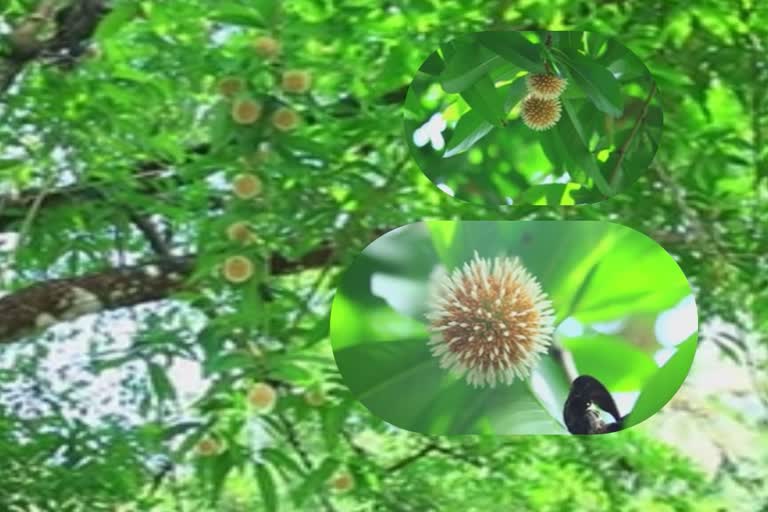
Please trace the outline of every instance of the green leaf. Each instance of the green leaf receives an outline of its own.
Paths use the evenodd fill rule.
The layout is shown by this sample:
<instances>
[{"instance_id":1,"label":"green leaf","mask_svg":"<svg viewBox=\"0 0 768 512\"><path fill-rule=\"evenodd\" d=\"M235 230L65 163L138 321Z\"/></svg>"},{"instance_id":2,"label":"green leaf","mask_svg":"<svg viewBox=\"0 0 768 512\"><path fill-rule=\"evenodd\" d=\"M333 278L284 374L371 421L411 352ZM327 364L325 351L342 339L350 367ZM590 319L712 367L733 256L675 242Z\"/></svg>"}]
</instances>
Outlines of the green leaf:
<instances>
[{"instance_id":1,"label":"green leaf","mask_svg":"<svg viewBox=\"0 0 768 512\"><path fill-rule=\"evenodd\" d=\"M443 72L445 68L445 64L438 52L433 52L424 62L420 67L419 70L420 71L430 75L436 76Z\"/></svg>"},{"instance_id":2,"label":"green leaf","mask_svg":"<svg viewBox=\"0 0 768 512\"><path fill-rule=\"evenodd\" d=\"M488 123L483 116L474 110L470 110L461 117L456 126L451 137L446 146L443 158L448 158L464 152L470 149L494 128L492 124Z\"/></svg>"},{"instance_id":3,"label":"green leaf","mask_svg":"<svg viewBox=\"0 0 768 512\"><path fill-rule=\"evenodd\" d=\"M470 87L478 80L489 72L493 67L501 62L499 56L474 43L459 43L455 52L447 61L444 70L440 75L440 79L443 89L448 93L459 93Z\"/></svg>"},{"instance_id":4,"label":"green leaf","mask_svg":"<svg viewBox=\"0 0 768 512\"><path fill-rule=\"evenodd\" d=\"M255 27L259 28L264 26L264 21L261 15L254 12L252 8L230 4L220 7L210 14L210 20L222 23L250 27Z\"/></svg>"},{"instance_id":5,"label":"green leaf","mask_svg":"<svg viewBox=\"0 0 768 512\"><path fill-rule=\"evenodd\" d=\"M544 70L544 61L541 46L533 43L519 33L514 31L500 31L498 32L483 32L476 35L477 40L484 46L491 50L504 59L518 66L523 69L534 72L539 72Z\"/></svg>"},{"instance_id":6,"label":"green leaf","mask_svg":"<svg viewBox=\"0 0 768 512\"><path fill-rule=\"evenodd\" d=\"M167 374L164 368L153 362L148 362L148 370L153 389L159 400L175 399L176 395L176 391Z\"/></svg>"},{"instance_id":7,"label":"green leaf","mask_svg":"<svg viewBox=\"0 0 768 512\"><path fill-rule=\"evenodd\" d=\"M350 400L346 400L341 404L331 407L322 408L322 431L324 440L329 451L333 451L341 438L341 432L344 422L348 416L350 409L354 402Z\"/></svg>"},{"instance_id":8,"label":"green leaf","mask_svg":"<svg viewBox=\"0 0 768 512\"><path fill-rule=\"evenodd\" d=\"M137 16L139 12L139 4L131 2L124 2L113 9L99 24L94 34L94 39L98 41L103 41L109 38L119 31L123 26Z\"/></svg>"},{"instance_id":9,"label":"green leaf","mask_svg":"<svg viewBox=\"0 0 768 512\"><path fill-rule=\"evenodd\" d=\"M615 117L621 116L623 112L623 100L620 83L616 79L611 72L594 61L578 52L573 50L562 50L553 49L555 55L568 69L573 80L589 97L598 109Z\"/></svg>"},{"instance_id":10,"label":"green leaf","mask_svg":"<svg viewBox=\"0 0 768 512\"><path fill-rule=\"evenodd\" d=\"M231 118L231 106L227 103L223 101L213 107L209 112L207 122L209 126L209 135L211 142L212 150L217 150L227 145L232 138L235 132Z\"/></svg>"},{"instance_id":11,"label":"green leaf","mask_svg":"<svg viewBox=\"0 0 768 512\"><path fill-rule=\"evenodd\" d=\"M296 384L309 381L313 378L312 373L303 367L290 361L284 361L269 372L270 376L278 380L290 382Z\"/></svg>"},{"instance_id":12,"label":"green leaf","mask_svg":"<svg viewBox=\"0 0 768 512\"><path fill-rule=\"evenodd\" d=\"M224 372L235 369L254 368L257 364L255 357L250 354L242 352L236 352L232 353L227 353L219 355L204 363L204 371L205 375L209 375Z\"/></svg>"},{"instance_id":13,"label":"green leaf","mask_svg":"<svg viewBox=\"0 0 768 512\"><path fill-rule=\"evenodd\" d=\"M274 448L264 448L260 453L263 458L268 461L283 474L288 478L303 475L305 472L301 466L290 456L281 450Z\"/></svg>"},{"instance_id":14,"label":"green leaf","mask_svg":"<svg viewBox=\"0 0 768 512\"><path fill-rule=\"evenodd\" d=\"M524 79L517 79L512 83L498 88L498 93L505 98L504 103L504 112L507 113L525 97L527 93L527 87Z\"/></svg>"},{"instance_id":15,"label":"green leaf","mask_svg":"<svg viewBox=\"0 0 768 512\"><path fill-rule=\"evenodd\" d=\"M461 93L462 98L481 116L489 123L495 126L501 126L506 114L504 110L504 102L495 87L489 76L485 75Z\"/></svg>"},{"instance_id":16,"label":"green leaf","mask_svg":"<svg viewBox=\"0 0 768 512\"><path fill-rule=\"evenodd\" d=\"M18 159L0 159L0 170L9 169L24 164L24 160Z\"/></svg>"},{"instance_id":17,"label":"green leaf","mask_svg":"<svg viewBox=\"0 0 768 512\"><path fill-rule=\"evenodd\" d=\"M277 495L273 478L268 468L262 464L257 464L255 467L255 472L262 502L266 511L273 512L278 510L278 506Z\"/></svg>"},{"instance_id":18,"label":"green leaf","mask_svg":"<svg viewBox=\"0 0 768 512\"><path fill-rule=\"evenodd\" d=\"M499 434L562 434L562 429L523 381L517 380L510 386L476 389L439 366L439 360L431 355L426 339L410 339L383 343L362 343L335 351L336 360L345 382L355 397L377 416L398 427L430 435L458 435L492 433Z\"/></svg>"},{"instance_id":19,"label":"green leaf","mask_svg":"<svg viewBox=\"0 0 768 512\"><path fill-rule=\"evenodd\" d=\"M612 392L619 392L638 391L658 369L656 364L650 355L635 347L627 340L621 337L605 335L593 335L573 338L563 338L560 343L573 355L574 361L579 374L591 375L599 380Z\"/></svg>"},{"instance_id":20,"label":"green leaf","mask_svg":"<svg viewBox=\"0 0 768 512\"><path fill-rule=\"evenodd\" d=\"M564 157L565 161L577 169L584 171L594 182L600 192L606 196L613 195L613 192L602 173L594 157L582 140L569 110L564 108L560 121L551 129L553 137L549 143L554 144L558 155Z\"/></svg>"},{"instance_id":21,"label":"green leaf","mask_svg":"<svg viewBox=\"0 0 768 512\"><path fill-rule=\"evenodd\" d=\"M640 423L660 410L675 394L687 376L695 355L697 344L697 335L692 335L678 346L676 351L672 356L649 380L643 389L630 415L625 421L625 426L629 427Z\"/></svg>"},{"instance_id":22,"label":"green leaf","mask_svg":"<svg viewBox=\"0 0 768 512\"><path fill-rule=\"evenodd\" d=\"M643 234L629 228L623 228L621 235L612 245L611 253L602 259L599 267L595 272L589 287L572 313L575 318L586 323L615 320L628 314L657 313L674 306L691 292L687 279L674 259L657 243ZM621 283L620 289L616 284Z\"/></svg>"},{"instance_id":23,"label":"green leaf","mask_svg":"<svg viewBox=\"0 0 768 512\"><path fill-rule=\"evenodd\" d=\"M534 185L525 190L522 194L515 198L515 203L522 203L542 205L550 205L569 204L565 196L569 185L556 183L550 183L548 184ZM570 204L574 204L571 200Z\"/></svg>"},{"instance_id":24,"label":"green leaf","mask_svg":"<svg viewBox=\"0 0 768 512\"><path fill-rule=\"evenodd\" d=\"M309 497L317 492L329 480L340 463L338 459L329 456L325 458L321 464L314 470L310 472L306 479L302 483L292 494L294 502L297 507L301 506Z\"/></svg>"},{"instance_id":25,"label":"green leaf","mask_svg":"<svg viewBox=\"0 0 768 512\"><path fill-rule=\"evenodd\" d=\"M232 470L237 462L231 450L226 450L218 455L208 459L209 464L208 469L209 479L211 486L211 500L215 502L219 499L228 475Z\"/></svg>"},{"instance_id":26,"label":"green leaf","mask_svg":"<svg viewBox=\"0 0 768 512\"><path fill-rule=\"evenodd\" d=\"M454 237L459 223L455 221L446 221L438 220L434 221L429 220L425 221L430 233L434 248L441 262L445 263L452 269L458 262L452 261L452 253L451 248L454 242Z\"/></svg>"}]
</instances>

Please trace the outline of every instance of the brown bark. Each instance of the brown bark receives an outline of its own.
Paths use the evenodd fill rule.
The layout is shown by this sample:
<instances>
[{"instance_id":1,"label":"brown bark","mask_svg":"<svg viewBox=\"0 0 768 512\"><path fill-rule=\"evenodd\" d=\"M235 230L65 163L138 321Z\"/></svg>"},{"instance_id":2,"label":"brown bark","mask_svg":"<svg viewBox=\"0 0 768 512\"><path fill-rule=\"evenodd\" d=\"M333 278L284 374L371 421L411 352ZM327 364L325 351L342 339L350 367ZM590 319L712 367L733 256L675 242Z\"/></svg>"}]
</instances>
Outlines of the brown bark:
<instances>
[{"instance_id":1,"label":"brown bark","mask_svg":"<svg viewBox=\"0 0 768 512\"><path fill-rule=\"evenodd\" d=\"M194 267L194 258L188 257L165 260L128 267L107 269L99 272L67 278L49 280L26 287L0 298L0 343L10 343L24 336L34 334L45 328L60 322L73 320L83 315L133 306L169 298L174 293L187 287L187 280ZM270 263L272 275L283 275L330 264L335 253L334 247L329 244L323 244L297 260L291 260L279 254L272 255Z\"/></svg>"}]
</instances>

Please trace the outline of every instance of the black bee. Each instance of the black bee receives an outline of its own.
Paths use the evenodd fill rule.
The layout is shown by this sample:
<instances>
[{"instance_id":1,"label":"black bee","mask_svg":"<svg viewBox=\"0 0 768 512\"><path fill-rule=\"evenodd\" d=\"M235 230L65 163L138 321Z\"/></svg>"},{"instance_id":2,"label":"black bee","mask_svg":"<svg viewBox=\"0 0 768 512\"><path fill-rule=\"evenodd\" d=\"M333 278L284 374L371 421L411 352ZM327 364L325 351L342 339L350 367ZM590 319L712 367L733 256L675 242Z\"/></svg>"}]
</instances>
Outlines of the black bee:
<instances>
[{"instance_id":1,"label":"black bee","mask_svg":"<svg viewBox=\"0 0 768 512\"><path fill-rule=\"evenodd\" d=\"M581 375L572 382L570 392L564 406L563 415L564 421L569 432L576 435L609 433L621 430L625 418L621 416L610 393L600 381L593 377L586 375ZM602 418L599 411L595 410L593 406L598 407L612 416L616 422L606 423Z\"/></svg>"}]
</instances>

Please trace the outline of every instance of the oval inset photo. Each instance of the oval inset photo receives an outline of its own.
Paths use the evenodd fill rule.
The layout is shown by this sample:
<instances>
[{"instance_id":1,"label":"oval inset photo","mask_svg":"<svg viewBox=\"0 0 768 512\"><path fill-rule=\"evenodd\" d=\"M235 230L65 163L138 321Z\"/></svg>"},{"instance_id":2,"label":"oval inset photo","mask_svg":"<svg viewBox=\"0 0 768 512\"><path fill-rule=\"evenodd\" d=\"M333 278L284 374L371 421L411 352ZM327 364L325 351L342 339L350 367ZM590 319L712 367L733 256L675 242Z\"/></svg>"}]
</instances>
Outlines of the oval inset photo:
<instances>
[{"instance_id":1,"label":"oval inset photo","mask_svg":"<svg viewBox=\"0 0 768 512\"><path fill-rule=\"evenodd\" d=\"M447 42L426 58L410 87L405 102L405 135L410 152L425 175L443 191L459 199L480 204L531 204L542 205L595 203L625 190L648 168L656 152L661 136L663 117L655 81L641 60L617 40L592 32L522 32L509 31L468 34Z\"/></svg>"},{"instance_id":2,"label":"oval inset photo","mask_svg":"<svg viewBox=\"0 0 768 512\"><path fill-rule=\"evenodd\" d=\"M431 435L494 434L601 434L623 430L653 415L674 395L688 373L697 344L697 312L691 289L681 269L663 248L641 233L614 223L586 221L432 221L407 225L383 235L366 248L344 273L332 306L330 332L334 356L344 380L356 398L378 417L400 428Z\"/></svg>"}]
</instances>

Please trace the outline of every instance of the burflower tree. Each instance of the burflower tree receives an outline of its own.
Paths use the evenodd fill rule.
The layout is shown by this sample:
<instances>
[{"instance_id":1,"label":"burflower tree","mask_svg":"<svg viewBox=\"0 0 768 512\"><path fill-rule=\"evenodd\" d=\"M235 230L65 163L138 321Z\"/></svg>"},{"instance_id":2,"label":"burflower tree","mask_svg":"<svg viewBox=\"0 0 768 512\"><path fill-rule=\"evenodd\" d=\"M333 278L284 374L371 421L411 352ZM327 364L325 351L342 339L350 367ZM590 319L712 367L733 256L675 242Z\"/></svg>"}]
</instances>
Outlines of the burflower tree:
<instances>
[{"instance_id":1,"label":"burflower tree","mask_svg":"<svg viewBox=\"0 0 768 512\"><path fill-rule=\"evenodd\" d=\"M375 507L386 510L516 509L521 510L737 509L747 503L765 506L765 465L756 442L751 453L723 454L709 479L682 452L684 446L659 440L653 422L607 436L429 437L391 427L354 401L339 377L328 343L328 309L341 272L368 243L389 229L424 219L593 219L621 222L655 239L679 262L695 291L704 345L723 351L755 377L749 396L764 405L766 290L766 109L766 12L717 0L696 6L642 1L595 4L584 2L411 2L401 5L366 2L261 1L257 2L43 0L0 3L0 378L0 510L351 510ZM492 30L586 30L615 36L641 58L656 78L664 113L663 141L648 171L630 188L606 201L583 206L474 205L453 199L426 180L408 155L402 131L402 103L420 64L453 34ZM523 113L532 127L557 122L559 99L531 95ZM547 78L532 86L554 91L556 79ZM701 427L696 436L730 439Z\"/></svg>"}]
</instances>

